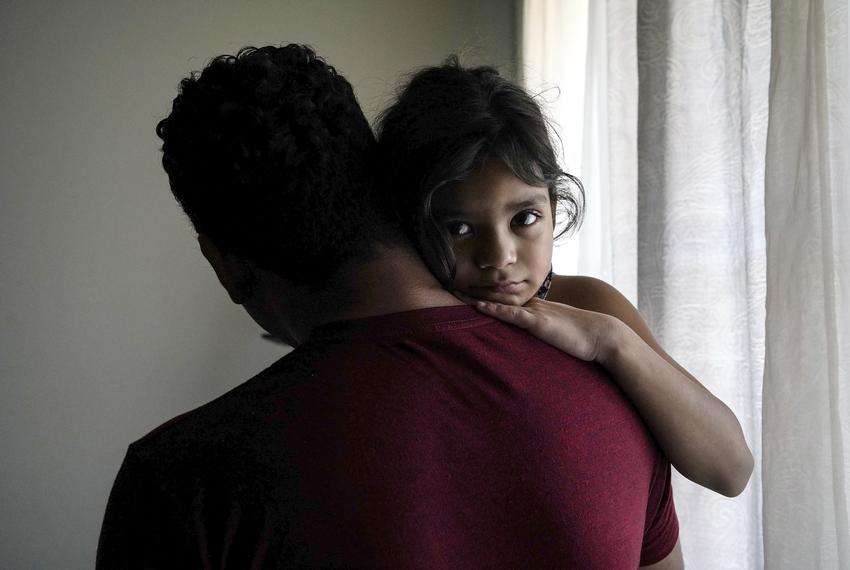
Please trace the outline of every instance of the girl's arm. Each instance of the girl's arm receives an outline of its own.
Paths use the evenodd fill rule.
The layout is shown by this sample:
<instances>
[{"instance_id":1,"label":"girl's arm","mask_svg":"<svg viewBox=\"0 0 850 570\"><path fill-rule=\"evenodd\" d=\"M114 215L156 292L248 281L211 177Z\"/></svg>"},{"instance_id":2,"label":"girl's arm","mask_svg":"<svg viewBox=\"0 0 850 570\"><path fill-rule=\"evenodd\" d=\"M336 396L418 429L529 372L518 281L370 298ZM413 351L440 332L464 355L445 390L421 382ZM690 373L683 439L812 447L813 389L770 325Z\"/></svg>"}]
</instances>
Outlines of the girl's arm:
<instances>
[{"instance_id":1,"label":"girl's arm","mask_svg":"<svg viewBox=\"0 0 850 570\"><path fill-rule=\"evenodd\" d=\"M687 478L703 486L730 497L739 495L745 488L753 469L753 458L735 414L682 367L660 347L639 313L629 301L613 287L602 281L587 277L558 277L552 284L548 301L533 299L523 306L510 306L464 298L482 312L526 329L542 340L578 358L597 362L606 369L633 403L673 466Z\"/></svg>"}]
</instances>

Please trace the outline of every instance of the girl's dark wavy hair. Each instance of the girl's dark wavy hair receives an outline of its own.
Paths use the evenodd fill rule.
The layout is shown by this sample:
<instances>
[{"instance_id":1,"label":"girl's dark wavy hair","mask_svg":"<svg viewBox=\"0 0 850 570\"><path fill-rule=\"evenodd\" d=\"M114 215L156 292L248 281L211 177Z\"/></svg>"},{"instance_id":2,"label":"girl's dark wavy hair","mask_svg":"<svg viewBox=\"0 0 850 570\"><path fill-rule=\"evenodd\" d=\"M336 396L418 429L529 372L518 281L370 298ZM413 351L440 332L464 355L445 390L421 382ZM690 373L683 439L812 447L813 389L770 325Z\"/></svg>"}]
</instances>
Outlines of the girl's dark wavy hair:
<instances>
[{"instance_id":1,"label":"girl's dark wavy hair","mask_svg":"<svg viewBox=\"0 0 850 570\"><path fill-rule=\"evenodd\" d=\"M162 163L168 175L171 189L198 232L207 234L224 252L236 254L297 283L319 286L349 257L368 252L375 238L374 177L375 138L348 81L305 45L292 45L242 48L236 55L217 56L201 71L182 80L170 114L157 124L156 131L162 142Z\"/></svg>"},{"instance_id":2,"label":"girl's dark wavy hair","mask_svg":"<svg viewBox=\"0 0 850 570\"><path fill-rule=\"evenodd\" d=\"M448 287L454 278L456 262L449 233L436 218L431 206L435 193L466 179L489 160L499 160L519 179L529 185L547 188L559 229L556 238L572 231L580 225L584 209L584 188L579 180L559 167L552 141L552 133L539 105L526 91L503 77L492 67L464 68L453 55L444 65L424 68L413 75L408 84L401 89L395 103L380 116L377 124L382 200L392 208L391 213L443 285Z\"/></svg>"}]
</instances>

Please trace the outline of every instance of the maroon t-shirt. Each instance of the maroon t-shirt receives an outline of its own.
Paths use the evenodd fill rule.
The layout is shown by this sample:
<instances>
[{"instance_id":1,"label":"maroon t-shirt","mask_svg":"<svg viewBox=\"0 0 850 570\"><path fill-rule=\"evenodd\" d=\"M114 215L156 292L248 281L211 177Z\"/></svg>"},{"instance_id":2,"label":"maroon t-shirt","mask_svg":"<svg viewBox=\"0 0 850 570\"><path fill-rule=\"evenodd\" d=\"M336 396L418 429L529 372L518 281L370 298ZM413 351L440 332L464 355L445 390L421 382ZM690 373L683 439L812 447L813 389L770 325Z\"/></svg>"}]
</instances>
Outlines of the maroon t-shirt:
<instances>
[{"instance_id":1,"label":"maroon t-shirt","mask_svg":"<svg viewBox=\"0 0 850 570\"><path fill-rule=\"evenodd\" d=\"M98 568L278 568L303 566L413 568L632 568L664 559L677 542L678 528L670 485L670 467L631 405L600 367L567 356L518 329L483 316L466 307L442 307L329 324L316 329L308 341L256 377L202 407L169 421L130 446L109 499L98 551Z\"/></svg>"}]
</instances>

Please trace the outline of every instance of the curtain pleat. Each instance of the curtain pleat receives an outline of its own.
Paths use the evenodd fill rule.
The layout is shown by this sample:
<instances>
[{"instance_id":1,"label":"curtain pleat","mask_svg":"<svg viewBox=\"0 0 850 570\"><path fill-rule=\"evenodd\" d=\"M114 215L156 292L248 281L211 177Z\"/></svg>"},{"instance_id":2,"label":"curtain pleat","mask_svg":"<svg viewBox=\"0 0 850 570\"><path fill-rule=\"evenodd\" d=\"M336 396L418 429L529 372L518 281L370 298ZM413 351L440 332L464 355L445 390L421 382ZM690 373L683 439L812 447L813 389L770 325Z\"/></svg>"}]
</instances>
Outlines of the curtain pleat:
<instances>
[{"instance_id":1,"label":"curtain pleat","mask_svg":"<svg viewBox=\"0 0 850 570\"><path fill-rule=\"evenodd\" d=\"M772 34L773 52L765 196L767 251L767 344L764 385L764 535L766 568L850 568L850 528L848 524L848 484L850 445L850 181L847 174L850 161L850 67L848 63L847 2L824 0L774 0Z\"/></svg>"},{"instance_id":2,"label":"curtain pleat","mask_svg":"<svg viewBox=\"0 0 850 570\"><path fill-rule=\"evenodd\" d=\"M765 253L762 199L769 71L769 2L694 2L682 0L637 0L638 114L638 306L663 347L737 414L757 461L760 456L760 405L764 343ZM759 473L755 473L743 495L731 501L677 476L673 483L682 529L682 543L687 566L703 569L757 568L762 565Z\"/></svg>"}]
</instances>

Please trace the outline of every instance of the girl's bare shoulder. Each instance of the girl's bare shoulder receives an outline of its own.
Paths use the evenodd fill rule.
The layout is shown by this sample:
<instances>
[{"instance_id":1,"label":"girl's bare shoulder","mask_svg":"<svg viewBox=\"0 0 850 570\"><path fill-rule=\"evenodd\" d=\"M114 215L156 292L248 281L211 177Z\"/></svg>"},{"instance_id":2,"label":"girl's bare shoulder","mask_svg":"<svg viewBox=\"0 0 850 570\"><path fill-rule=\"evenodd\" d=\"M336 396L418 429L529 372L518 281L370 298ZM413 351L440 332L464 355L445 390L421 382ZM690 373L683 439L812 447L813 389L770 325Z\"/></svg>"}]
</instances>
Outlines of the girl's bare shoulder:
<instances>
[{"instance_id":1,"label":"girl's bare shoulder","mask_svg":"<svg viewBox=\"0 0 850 570\"><path fill-rule=\"evenodd\" d=\"M621 320L631 328L659 353L665 355L656 341L642 316L631 302L613 286L600 279L586 276L554 276L547 300L569 305L581 309L611 315Z\"/></svg>"},{"instance_id":2,"label":"girl's bare shoulder","mask_svg":"<svg viewBox=\"0 0 850 570\"><path fill-rule=\"evenodd\" d=\"M582 309L611 314L623 311L623 303L631 305L627 299L614 287L602 280L587 276L567 276L555 275L553 280L547 300L569 305Z\"/></svg>"}]
</instances>

